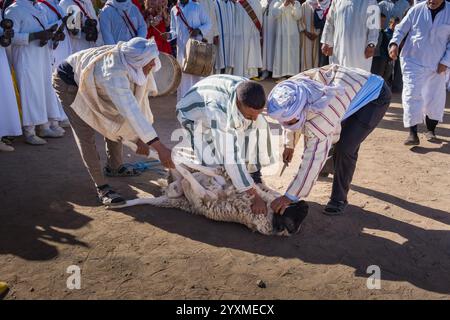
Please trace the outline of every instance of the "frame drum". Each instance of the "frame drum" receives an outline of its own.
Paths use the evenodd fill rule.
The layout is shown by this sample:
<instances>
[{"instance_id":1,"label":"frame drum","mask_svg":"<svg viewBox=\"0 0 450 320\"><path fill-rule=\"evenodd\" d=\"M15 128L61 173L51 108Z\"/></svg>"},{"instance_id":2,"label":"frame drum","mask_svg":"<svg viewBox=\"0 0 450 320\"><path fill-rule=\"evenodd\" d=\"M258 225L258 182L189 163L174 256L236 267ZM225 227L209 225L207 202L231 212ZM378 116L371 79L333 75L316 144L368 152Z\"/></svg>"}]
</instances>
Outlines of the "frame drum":
<instances>
[{"instance_id":1,"label":"frame drum","mask_svg":"<svg viewBox=\"0 0 450 320\"><path fill-rule=\"evenodd\" d=\"M171 55L161 52L160 51L159 58L161 62L161 67L154 75L154 77L158 91L157 96L161 96L171 94L175 92L180 84L182 71L180 66L177 60Z\"/></svg>"}]
</instances>

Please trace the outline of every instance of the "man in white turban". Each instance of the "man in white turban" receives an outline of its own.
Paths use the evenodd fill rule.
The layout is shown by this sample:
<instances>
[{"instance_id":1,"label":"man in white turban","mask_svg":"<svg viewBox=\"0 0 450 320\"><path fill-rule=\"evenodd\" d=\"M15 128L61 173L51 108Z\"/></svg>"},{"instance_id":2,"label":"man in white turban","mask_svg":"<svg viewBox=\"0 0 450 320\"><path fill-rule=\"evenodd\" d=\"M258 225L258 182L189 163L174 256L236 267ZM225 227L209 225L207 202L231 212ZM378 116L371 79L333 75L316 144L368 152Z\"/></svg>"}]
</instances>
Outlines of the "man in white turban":
<instances>
[{"instance_id":1,"label":"man in white turban","mask_svg":"<svg viewBox=\"0 0 450 320\"><path fill-rule=\"evenodd\" d=\"M53 77L53 86L69 118L79 150L89 173L97 188L98 198L103 204L111 206L124 204L125 200L109 186L102 173L98 153L96 149L94 136L96 131L103 135L107 140L108 166L123 176L130 170L127 166L122 164L122 142L135 148L138 154L149 155L149 147L156 150L163 165L169 168L174 167L171 157L171 151L160 142L157 134L152 125L153 117L150 109L148 95L156 93L156 85L152 73L160 68L159 54L156 44L153 39L135 38L127 42L120 42L116 45L93 48L76 53L68 57L58 68Z\"/></svg>"},{"instance_id":2,"label":"man in white turban","mask_svg":"<svg viewBox=\"0 0 450 320\"><path fill-rule=\"evenodd\" d=\"M308 196L318 176L325 164L331 147L335 143L333 156L334 176L331 199L323 212L328 215L338 215L343 213L347 205L347 196L355 169L360 145L375 128L383 117L390 103L391 94L389 89L382 78L359 69L342 67L338 65L330 65L320 68L312 69L280 83L271 92L268 99L268 115L278 121L285 129L286 138L283 160L286 164L291 161L295 146L302 134L304 135L305 147L300 167L297 174L284 195L273 201L271 205L275 213L296 216L298 212L296 205L302 199ZM292 219L300 224L300 219Z\"/></svg>"}]
</instances>

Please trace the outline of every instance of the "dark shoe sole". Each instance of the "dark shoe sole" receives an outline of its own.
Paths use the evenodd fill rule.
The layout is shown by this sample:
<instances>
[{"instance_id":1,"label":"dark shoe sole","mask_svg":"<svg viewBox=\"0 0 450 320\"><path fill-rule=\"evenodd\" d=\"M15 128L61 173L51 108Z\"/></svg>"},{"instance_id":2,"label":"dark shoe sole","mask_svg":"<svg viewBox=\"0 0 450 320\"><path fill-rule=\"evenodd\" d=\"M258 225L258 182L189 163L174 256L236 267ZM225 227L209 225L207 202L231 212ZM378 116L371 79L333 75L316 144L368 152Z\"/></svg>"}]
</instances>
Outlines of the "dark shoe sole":
<instances>
[{"instance_id":1,"label":"dark shoe sole","mask_svg":"<svg viewBox=\"0 0 450 320\"><path fill-rule=\"evenodd\" d=\"M405 141L404 144L404 145L411 146L415 146L420 145L420 140L409 140L409 139Z\"/></svg>"}]
</instances>

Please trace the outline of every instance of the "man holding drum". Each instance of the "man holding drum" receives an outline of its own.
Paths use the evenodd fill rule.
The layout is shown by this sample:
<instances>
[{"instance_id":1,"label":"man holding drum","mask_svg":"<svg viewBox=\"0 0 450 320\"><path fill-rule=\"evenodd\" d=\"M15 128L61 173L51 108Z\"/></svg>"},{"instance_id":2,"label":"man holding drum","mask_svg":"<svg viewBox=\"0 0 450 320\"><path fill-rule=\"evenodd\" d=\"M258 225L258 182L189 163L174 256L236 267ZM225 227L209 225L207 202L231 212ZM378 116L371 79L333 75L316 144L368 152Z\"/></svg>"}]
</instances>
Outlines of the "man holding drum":
<instances>
[{"instance_id":1,"label":"man holding drum","mask_svg":"<svg viewBox=\"0 0 450 320\"><path fill-rule=\"evenodd\" d=\"M125 200L110 187L103 176L94 137L96 130L111 141L120 141L132 146L136 149L137 154L148 155L150 147L156 150L162 164L168 168L175 168L171 158L171 151L160 142L157 134L152 125L153 117L150 109L148 95L156 93L156 87L152 73L160 68L159 53L154 39L134 38L127 42L121 42L114 46L103 46L82 51L69 56L58 68L53 77L53 86L70 120L75 138L82 157L88 171L97 188L98 198L102 203L111 207L124 204ZM122 161L120 153L115 160L116 164Z\"/></svg>"},{"instance_id":2,"label":"man holding drum","mask_svg":"<svg viewBox=\"0 0 450 320\"><path fill-rule=\"evenodd\" d=\"M180 0L171 10L170 32L163 35L167 38L171 38L169 40L177 39L177 59L182 67L184 60L186 57L186 45L189 39L193 38L197 40L201 40L205 37L210 34L212 26L210 18L202 6L198 3L192 0ZM179 101L190 88L197 82L201 80L201 76L185 73L183 71L181 82L177 94L177 100Z\"/></svg>"}]
</instances>

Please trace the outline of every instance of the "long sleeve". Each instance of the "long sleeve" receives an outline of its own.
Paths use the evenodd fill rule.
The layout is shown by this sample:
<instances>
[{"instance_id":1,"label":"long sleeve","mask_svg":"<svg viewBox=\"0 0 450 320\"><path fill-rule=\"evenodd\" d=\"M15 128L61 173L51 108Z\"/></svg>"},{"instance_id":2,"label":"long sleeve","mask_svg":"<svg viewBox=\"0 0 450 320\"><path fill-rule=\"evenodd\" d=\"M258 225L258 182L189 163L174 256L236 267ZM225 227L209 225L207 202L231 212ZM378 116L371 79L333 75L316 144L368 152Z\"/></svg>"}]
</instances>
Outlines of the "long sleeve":
<instances>
[{"instance_id":1,"label":"long sleeve","mask_svg":"<svg viewBox=\"0 0 450 320\"><path fill-rule=\"evenodd\" d=\"M14 45L20 45L25 46L30 44L29 39L30 33L22 32L20 31L21 20L19 16L17 16L17 12L15 10L14 12L7 9L5 13L5 18L11 19L12 20L14 24L13 28L14 32L14 36L10 42Z\"/></svg>"},{"instance_id":2,"label":"long sleeve","mask_svg":"<svg viewBox=\"0 0 450 320\"><path fill-rule=\"evenodd\" d=\"M446 67L450 67L450 42L447 43L446 51L444 55L444 56L440 62L442 64L448 66Z\"/></svg>"},{"instance_id":3,"label":"long sleeve","mask_svg":"<svg viewBox=\"0 0 450 320\"><path fill-rule=\"evenodd\" d=\"M177 37L177 32L176 28L177 26L176 9L177 8L173 7L170 13L170 36L171 36L170 40L176 39Z\"/></svg>"},{"instance_id":4,"label":"long sleeve","mask_svg":"<svg viewBox=\"0 0 450 320\"><path fill-rule=\"evenodd\" d=\"M300 2L296 1L295 1L293 6L291 6L291 13L293 17L296 21L300 20L302 14L302 10Z\"/></svg>"},{"instance_id":5,"label":"long sleeve","mask_svg":"<svg viewBox=\"0 0 450 320\"><path fill-rule=\"evenodd\" d=\"M329 45L330 47L334 47L334 39L335 25L335 21L336 1L333 1L329 9L326 20L321 40L321 43Z\"/></svg>"},{"instance_id":6,"label":"long sleeve","mask_svg":"<svg viewBox=\"0 0 450 320\"><path fill-rule=\"evenodd\" d=\"M137 101L130 87L130 82L125 74L121 75L114 74L116 75L109 77L96 77L96 82L103 87L106 93L118 111L128 122L135 133L143 142L147 143L157 137L157 134L151 123L146 120L146 118L140 109Z\"/></svg>"},{"instance_id":7,"label":"long sleeve","mask_svg":"<svg viewBox=\"0 0 450 320\"><path fill-rule=\"evenodd\" d=\"M271 10L271 13L270 13L273 19L279 19L282 15L283 14L284 2L283 0L277 0L274 4Z\"/></svg>"},{"instance_id":8,"label":"long sleeve","mask_svg":"<svg viewBox=\"0 0 450 320\"><path fill-rule=\"evenodd\" d=\"M284 142L284 146L291 149L294 149L298 142L301 136L301 132L300 131L296 131L288 130L284 129L283 132Z\"/></svg>"},{"instance_id":9,"label":"long sleeve","mask_svg":"<svg viewBox=\"0 0 450 320\"><path fill-rule=\"evenodd\" d=\"M222 136L220 141L225 141L224 167L227 173L231 179L233 184L238 192L243 192L248 190L254 187L254 182L249 173L246 166L246 162L241 157L242 152L241 145L245 139L244 137L239 137L234 130L223 131L218 129L218 133ZM215 140L217 144L217 140L215 139Z\"/></svg>"},{"instance_id":10,"label":"long sleeve","mask_svg":"<svg viewBox=\"0 0 450 320\"><path fill-rule=\"evenodd\" d=\"M301 7L301 16L298 22L299 31L300 33L304 31L306 31L306 11L305 6L308 5L304 3Z\"/></svg>"},{"instance_id":11,"label":"long sleeve","mask_svg":"<svg viewBox=\"0 0 450 320\"><path fill-rule=\"evenodd\" d=\"M367 41L366 45L373 44L376 46L378 42L380 26L380 10L375 0L371 0L373 1L369 1L369 5L367 15L367 21L371 22L368 27L367 40Z\"/></svg>"},{"instance_id":12,"label":"long sleeve","mask_svg":"<svg viewBox=\"0 0 450 320\"><path fill-rule=\"evenodd\" d=\"M201 25L198 27L202 33L203 36L206 36L212 32L212 23L210 18L208 14L204 8L200 5L199 6L199 16Z\"/></svg>"},{"instance_id":13,"label":"long sleeve","mask_svg":"<svg viewBox=\"0 0 450 320\"><path fill-rule=\"evenodd\" d=\"M307 197L316 181L321 170L326 161L333 139L333 135L326 136L323 140L316 136L309 130L305 127L305 147L299 170L293 181L291 183L286 192L286 196L292 199L299 199Z\"/></svg>"},{"instance_id":14,"label":"long sleeve","mask_svg":"<svg viewBox=\"0 0 450 320\"><path fill-rule=\"evenodd\" d=\"M103 41L105 45L114 45L115 41L113 37L112 26L112 20L109 15L109 12L103 9L100 13L99 17L101 34L102 34Z\"/></svg>"},{"instance_id":15,"label":"long sleeve","mask_svg":"<svg viewBox=\"0 0 450 320\"><path fill-rule=\"evenodd\" d=\"M246 162L242 159L242 147L245 141L245 137L235 130L226 128L226 115L221 111L216 111L221 108L213 102L208 103L207 111L200 106L205 103L192 100L187 105L177 106L177 117L182 126L186 128L183 123L191 123L196 126L203 124L206 125L206 129L211 132L211 141L207 142L208 147L213 150L203 149L204 136L195 136L196 132L195 128L188 129L194 137L191 143L195 146L196 152L200 153L202 157L201 162L210 163L209 155L212 154L222 163L234 186L239 192L243 192L254 187L254 182L247 170Z\"/></svg>"},{"instance_id":16,"label":"long sleeve","mask_svg":"<svg viewBox=\"0 0 450 320\"><path fill-rule=\"evenodd\" d=\"M402 20L395 28L393 36L390 42L390 44L396 43L399 47L400 44L409 32L411 29L412 25L411 18L411 14L414 10L410 10L407 14Z\"/></svg>"},{"instance_id":17,"label":"long sleeve","mask_svg":"<svg viewBox=\"0 0 450 320\"><path fill-rule=\"evenodd\" d=\"M137 35L139 37L146 38L147 34L147 25L142 15L136 6L136 15L138 20Z\"/></svg>"}]
</instances>

